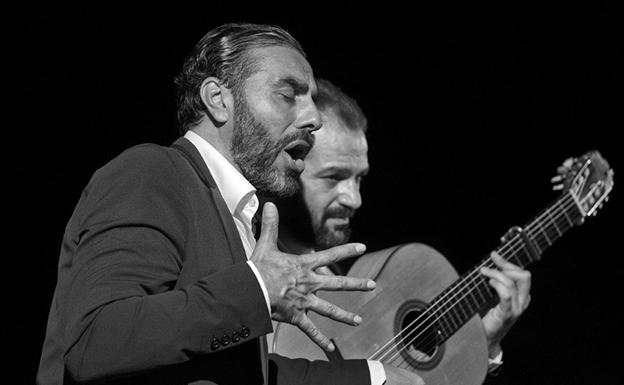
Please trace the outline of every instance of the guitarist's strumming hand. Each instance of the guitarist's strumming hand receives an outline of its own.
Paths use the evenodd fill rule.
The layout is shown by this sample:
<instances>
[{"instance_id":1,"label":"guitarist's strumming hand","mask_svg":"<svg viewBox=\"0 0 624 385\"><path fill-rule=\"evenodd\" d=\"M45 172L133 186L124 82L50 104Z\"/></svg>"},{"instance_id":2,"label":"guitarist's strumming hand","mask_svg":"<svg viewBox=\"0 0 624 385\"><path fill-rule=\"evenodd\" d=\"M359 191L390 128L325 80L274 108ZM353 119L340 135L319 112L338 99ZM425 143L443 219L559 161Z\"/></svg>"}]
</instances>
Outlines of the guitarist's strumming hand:
<instances>
[{"instance_id":1,"label":"guitarist's strumming hand","mask_svg":"<svg viewBox=\"0 0 624 385\"><path fill-rule=\"evenodd\" d=\"M270 202L264 205L262 216L262 227L259 239L250 258L259 272L268 292L270 303L272 320L290 323L298 327L323 349L331 352L335 348L329 339L321 333L305 314L309 310L338 321L352 325L359 325L362 321L360 316L346 311L333 304L319 298L314 294L318 290L334 290L367 291L376 288L373 280L339 276L333 276L315 272L317 268L331 264L347 258L361 255L365 250L365 245L356 243L346 244L315 253L300 255L287 254L278 250L277 246L279 217L277 208Z\"/></svg>"},{"instance_id":2,"label":"guitarist's strumming hand","mask_svg":"<svg viewBox=\"0 0 624 385\"><path fill-rule=\"evenodd\" d=\"M487 339L490 358L497 356L501 350L500 343L502 339L515 322L528 306L530 301L530 296L531 276L530 272L505 260L497 252L492 252L490 258L499 269L482 268L481 273L490 279L489 283L496 291L499 297L499 303L489 311L483 318L485 333Z\"/></svg>"}]
</instances>

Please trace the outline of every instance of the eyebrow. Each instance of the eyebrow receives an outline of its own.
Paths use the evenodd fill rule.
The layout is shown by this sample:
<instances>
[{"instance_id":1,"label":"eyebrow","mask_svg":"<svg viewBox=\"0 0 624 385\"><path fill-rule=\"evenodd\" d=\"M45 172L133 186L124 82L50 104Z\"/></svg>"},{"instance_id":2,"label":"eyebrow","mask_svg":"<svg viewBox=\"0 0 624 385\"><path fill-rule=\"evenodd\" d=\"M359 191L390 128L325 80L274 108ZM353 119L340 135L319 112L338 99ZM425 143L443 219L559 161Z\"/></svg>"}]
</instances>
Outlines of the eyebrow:
<instances>
[{"instance_id":1,"label":"eyebrow","mask_svg":"<svg viewBox=\"0 0 624 385\"><path fill-rule=\"evenodd\" d=\"M352 168L343 166L337 165L331 165L327 167L320 170L315 174L317 175L338 174L348 174L352 172ZM369 173L369 169L368 167L366 168L361 170L355 175L360 176L365 176Z\"/></svg>"},{"instance_id":2,"label":"eyebrow","mask_svg":"<svg viewBox=\"0 0 624 385\"><path fill-rule=\"evenodd\" d=\"M283 78L277 81L276 85L279 87L283 86L287 86L291 87L296 94L305 94L309 91L309 86L308 84L297 79L293 77L286 77L288 78Z\"/></svg>"}]
</instances>

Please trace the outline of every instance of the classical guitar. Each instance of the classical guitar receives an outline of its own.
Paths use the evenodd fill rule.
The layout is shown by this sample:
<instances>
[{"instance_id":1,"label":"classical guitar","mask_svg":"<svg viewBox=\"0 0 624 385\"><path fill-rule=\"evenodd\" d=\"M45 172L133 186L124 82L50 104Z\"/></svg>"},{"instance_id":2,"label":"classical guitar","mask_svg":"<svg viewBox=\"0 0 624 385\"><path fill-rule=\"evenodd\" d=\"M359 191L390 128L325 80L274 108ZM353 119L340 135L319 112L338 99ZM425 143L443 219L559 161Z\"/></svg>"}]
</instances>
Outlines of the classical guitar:
<instances>
[{"instance_id":1,"label":"classical guitar","mask_svg":"<svg viewBox=\"0 0 624 385\"><path fill-rule=\"evenodd\" d=\"M489 258L485 258L472 269L459 277L451 265L439 252L424 244L409 243L366 254L355 262L347 275L374 278L378 286L373 292L323 293L322 297L344 308L362 315L364 323L357 327L351 327L310 313L310 317L323 333L334 341L338 350L329 356L297 328L287 324L277 324L270 349L284 356L314 359L369 358L417 372L428 385L441 384L482 384L487 368L487 346L479 313L495 304L498 296L478 270L483 266L494 266ZM538 260L544 251L572 227L582 224L586 217L595 215L613 188L613 171L597 151L593 151L571 161L559 177L563 194L522 228L514 227L503 238L500 246L496 251L505 259L524 267Z\"/></svg>"}]
</instances>

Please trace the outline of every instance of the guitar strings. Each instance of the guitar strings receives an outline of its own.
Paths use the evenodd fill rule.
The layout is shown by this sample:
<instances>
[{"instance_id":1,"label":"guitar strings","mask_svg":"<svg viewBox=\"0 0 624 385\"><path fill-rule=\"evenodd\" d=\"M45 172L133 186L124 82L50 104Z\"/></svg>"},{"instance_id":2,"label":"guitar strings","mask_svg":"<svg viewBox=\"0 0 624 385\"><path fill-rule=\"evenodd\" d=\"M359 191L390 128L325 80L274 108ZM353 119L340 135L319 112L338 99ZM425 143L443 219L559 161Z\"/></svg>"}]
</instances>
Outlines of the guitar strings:
<instances>
[{"instance_id":1,"label":"guitar strings","mask_svg":"<svg viewBox=\"0 0 624 385\"><path fill-rule=\"evenodd\" d=\"M499 253L504 254L504 253L510 251L508 250L504 250L505 247L508 246L512 248L514 252L520 250L524 247L524 242L519 243L520 248L515 248L518 244L517 242L514 242L514 240L510 240L509 242L504 245L505 246L501 248ZM561 219L565 216L567 216L565 212L563 212L563 216L561 215L557 216L560 218L553 219L553 216L549 214L551 209L547 210L534 221L541 226L541 224L536 222L540 221L539 220L539 219L543 219L546 215L550 217L552 222L556 224L556 220ZM473 277L472 281L468 281L468 283L464 288L475 282L475 280L480 281L473 288L473 289L484 282L484 278L481 274L477 274L477 275ZM407 344L408 346L423 333L427 331L431 326L431 324L427 327L426 327L424 331L419 334L419 335L412 339L412 341ZM464 280L470 279L470 275L478 272L476 268L472 273L467 276ZM415 323L419 321L419 319L416 319L406 328L403 331L408 328L412 326ZM414 329L406 336L403 337L403 340L407 339L416 329ZM488 259L487 258L481 266L481 268L484 264L489 263L491 264L491 260ZM530 226L527 227L528 232L532 232L534 228ZM471 294L469 290L459 301L456 301L456 303L462 300L467 294ZM428 318L430 318L435 315L437 311L433 311ZM567 221L570 225L574 223L568 218L567 217ZM552 243L548 238L547 236L546 238L546 242L550 244ZM457 294L461 294L461 292L457 293L453 293L453 296L456 296ZM566 205L566 209L570 209L570 205ZM437 301L439 302L445 297L443 296ZM536 238L536 240L539 244L539 238ZM434 347L437 343L433 342L435 343L431 346ZM559 232L560 234L560 232L557 228L555 232ZM452 309L450 308L449 308L445 313ZM391 352L391 351L384 354L386 355ZM383 349L383 348L378 351L378 353ZM450 293L446 293L447 296ZM393 360L393 357L389 358ZM422 316L418 318L422 318ZM406 347L402 348L405 349ZM543 227L542 230L543 232ZM431 337L430 340L432 339ZM388 341L391 342L393 341ZM400 341L403 342L405 341ZM427 341L430 342L432 341ZM399 352L400 354L400 349Z\"/></svg>"},{"instance_id":2,"label":"guitar strings","mask_svg":"<svg viewBox=\"0 0 624 385\"><path fill-rule=\"evenodd\" d=\"M567 215L565 210L553 217L550 212L550 208L548 208L534 220L532 224L528 226L525 232L532 233L537 222L547 216L550 217L550 221L556 225L557 221L561 219L566 219L568 223L572 224L573 223ZM480 268L488 264L492 265L492 261L488 258L477 268L476 268L467 276L462 280L467 282L466 286L472 285L476 281L480 281L475 284L471 290L484 282L484 278L479 272ZM504 254L510 251L515 252L525 247L524 243L517 235L500 248L499 253L504 258L505 258ZM402 338L398 343L402 343L414 333L417 329L414 329L404 336L401 333L394 337L372 355L370 359L375 359L374 357L379 355L399 338ZM405 328L400 332L402 333L407 329L411 327L418 322L427 320L435 316L438 310L435 310L428 314L423 313L413 321ZM442 296L436 302L431 304L428 308L441 302L445 300L447 304L461 293L454 292L450 290ZM564 198L559 200L558 204L566 210L575 205L575 202L564 202L567 198L571 198L571 195L566 195ZM420 333L407 344L404 345L399 352L408 346L430 328L432 324L424 329L424 331ZM384 360L388 354L393 350L389 350L380 357L379 360ZM462 298L455 302L457 303L462 300L471 291L467 291ZM551 243L549 237L546 236L547 243ZM441 317L451 309L449 308L443 314L438 316ZM427 314L427 319L423 320L421 319ZM390 357L391 361L394 357ZM539 239L536 239L539 244ZM450 296L450 298L444 298Z\"/></svg>"},{"instance_id":3,"label":"guitar strings","mask_svg":"<svg viewBox=\"0 0 624 385\"><path fill-rule=\"evenodd\" d=\"M556 227L556 221L565 217L568 223L572 225L573 223L564 211L562 212L563 216L558 214L558 218L554 219L550 212L550 208L546 210L535 219L534 222L527 227L528 233L532 232L533 228L532 226L536 223L541 226L541 223L538 223L540 219L544 218L545 216L549 216ZM520 242L520 248L514 247L519 244L513 241L519 239L516 238L509 241L509 242L502 246L499 253L503 254L510 250L504 251L503 249L508 246L512 248L514 253L519 250L521 250L524 246L524 242ZM468 281L468 286L476 280L480 281L473 288L473 289L485 281L483 277L480 273L473 277L472 281ZM424 331L414 338L406 345L401 349L406 349L409 345L423 333L431 327L431 323ZM476 273L479 269L475 269L463 280L467 280L471 275ZM479 268L484 266L484 264L489 263L491 264L491 261L488 257L482 264ZM403 331L410 327L415 323L418 322L418 318L408 325L409 326L402 330ZM401 342L404 342L405 339L409 337L409 335L413 333L415 330L414 328L408 335L403 337ZM470 293L468 290L460 300L455 302L457 303L463 299L466 295ZM563 208L568 209L572 206L567 204ZM435 311L427 318L430 318L435 315L436 311ZM547 243L551 244L550 240L546 236ZM561 199L558 203L561 205L564 199ZM375 354L378 354L385 347L383 347ZM439 302L445 297L443 296L437 301ZM391 352L391 350L385 354L382 358ZM456 294L462 294L461 293L454 293L453 296L456 296ZM557 228L555 232L561 232ZM432 347L436 345L438 343L433 343ZM539 244L539 240L537 237L536 240ZM452 308L449 308L445 313L449 311ZM391 356L390 360L394 359ZM400 352L402 350L399 350L399 354ZM446 293L446 295L450 293ZM543 226L542 229L543 232ZM427 341L430 342L432 341Z\"/></svg>"},{"instance_id":4,"label":"guitar strings","mask_svg":"<svg viewBox=\"0 0 624 385\"><path fill-rule=\"evenodd\" d=\"M539 229L535 235L534 240L538 249L541 254L542 250L553 244L551 238L548 233L548 228L545 230L540 221L546 216L550 217L550 222L554 223L554 231L550 231L551 235L556 242L557 238L558 240L557 233L560 238L563 234L557 225L557 222L561 223L560 219L564 218L571 227L574 225L574 221L572 221L565 211L560 211L562 212L555 217L550 214L551 207L549 207L541 214L535 219L533 223L529 224L525 232L532 236L534 234L531 234L535 228L533 227L535 224L539 225ZM462 298L456 302L453 306L458 303L466 297L466 295L471 294L471 290L476 288L481 284L485 283L485 278L479 273L474 277L469 277L473 274L476 274L480 268L489 263L492 268L492 264L491 259L487 258L478 269L474 269L469 275L464 278L460 280L459 284L451 286L447 292L437 301L439 302L446 296L450 293L452 293L455 288L459 288L459 294L462 294L461 290L464 290L477 280L477 282L472 288L472 289L466 292ZM526 247L525 242L521 242L518 249L516 248L517 242L513 242L519 238L516 235L515 239L510 240L504 245L500 249L500 253L504 254L504 250L505 246L509 246L513 248L513 253L511 257L515 255L518 250L521 250ZM398 336L396 336L375 353L372 357L382 352L385 347L389 344L393 342ZM558 201L554 202L561 206L565 198L572 197L572 193L568 190L569 196L565 196ZM540 230L546 245L540 244L540 240L537 236L540 232ZM564 207L567 211L570 207L576 205L574 200L571 205L566 203ZM422 313L421 316L416 319L406 328L401 331L402 332L418 321L423 315ZM460 286L469 278L473 279L466 284L465 283L463 288ZM583 216L581 211L574 211L574 212L581 215L581 219ZM429 317L430 319L437 311L435 309ZM465 321L460 320L460 328ZM431 325L431 323L424 331L419 334L421 334L425 332ZM405 340L414 330L402 339ZM506 259L504 255L502 256L505 260L510 260L511 258ZM458 295L456 291L453 295L454 296ZM452 309L452 307L449 308L445 313ZM428 306L427 309L431 309L431 306ZM418 336L416 338L412 339L411 344ZM520 260L518 264L522 265ZM462 311L465 317L467 315ZM438 345L435 342L433 346ZM485 300L482 295L481 296L482 299ZM440 318L440 322L444 319ZM386 355L390 352L388 352L383 355ZM554 207L554 204L550 206ZM567 232L567 229L563 230ZM490 288L487 285L486 288ZM461 311L464 308L460 308ZM481 294L480 292L477 293ZM470 314L470 308L469 311Z\"/></svg>"},{"instance_id":5,"label":"guitar strings","mask_svg":"<svg viewBox=\"0 0 624 385\"><path fill-rule=\"evenodd\" d=\"M564 216L560 215L557 217L559 218L553 219L553 217L550 213L550 207L549 209L545 211L539 216L537 218L534 222L534 224L528 226L527 229L529 233L534 229L534 225L535 223L541 226L541 223L539 223L539 220L545 218L543 217L548 216L550 217L552 222L556 225L556 221L565 217L567 217L567 221L571 226L573 223L564 211L562 212ZM510 250L504 250L505 247L508 246L512 248L514 253L519 250L521 250L524 246L524 242L520 242L520 247L518 248L514 247L518 245L518 243L513 240L511 240L502 247L501 247L500 251L501 255ZM473 289L484 282L485 282L483 277L480 273L473 277L472 281L466 281L469 283L466 285L464 285L464 289L468 286L476 281L480 281L474 286L473 285ZM410 341L407 345L408 346L423 333L427 331L431 326L431 324L427 327L426 327L424 331ZM466 276L464 280L467 280L473 274L477 273L479 269L475 269L472 273L467 276ZM470 290L464 294L464 296L457 301L455 302L457 303L467 296L467 294L470 294ZM491 264L491 260L488 258L482 263L481 268L484 264L489 263ZM403 340L404 340L409 337L409 335L413 333L416 329L414 329L406 336L403 337ZM418 318L406 328L403 331L408 328L412 326L415 322L418 322ZM552 243L546 235L546 239L545 237L547 243L552 244ZM433 311L429 317L430 318L435 315L436 311ZM566 205L565 209L569 209L571 205ZM453 296L455 296L458 294L462 294L462 292L458 292L460 293L454 293ZM443 296L437 301L439 302L445 297ZM555 229L555 233L557 232L562 233L557 229ZM562 204L563 198L561 201L556 203ZM536 238L536 240L539 244L539 238ZM431 346L434 347L437 343L433 342L435 343ZM445 313L451 310L451 308L449 308ZM383 349L383 348L378 351L378 353ZM542 226L542 231L544 231L543 227ZM390 350L386 355L391 352ZM393 360L393 357L389 358ZM445 295L449 294L450 293L446 293ZM407 348L408 347L404 347L403 349ZM431 336L432 335L430 333L429 336ZM429 338L430 340L433 338ZM459 284L458 286L455 287L459 287ZM454 306L455 304L451 305ZM400 349L399 352L400 354Z\"/></svg>"},{"instance_id":6,"label":"guitar strings","mask_svg":"<svg viewBox=\"0 0 624 385\"><path fill-rule=\"evenodd\" d=\"M557 235L562 236L563 234L557 225L557 223L568 223L570 227L563 230L566 231L573 226L575 222L571 220L566 211L562 211L554 217L551 214L551 207L554 208L555 204L554 204L546 210L535 219L527 228L525 232L532 236L535 235L534 240L536 243L540 253L542 249L544 249L551 245L558 239ZM478 281L473 287L472 289L479 288L477 287L485 282L485 278L479 273L472 281L468 281L468 284L464 285L464 288L459 288L464 291L468 285L468 288L473 282ZM513 246L513 255L515 255L518 250L522 250L525 246L525 242L521 242L519 248L516 248L517 243L512 243L512 240L511 240L503 246L509 245L510 247ZM554 224L554 232L552 228L548 228L544 229L541 221L545 216L549 216L551 224ZM573 200L572 204L565 204L563 209L569 210L573 206L575 206L575 202ZM454 306L466 297L467 294L471 294L471 291L468 291L463 297L451 306ZM581 210L576 210L572 212L578 215L582 218L583 216ZM554 203L562 205L562 203L566 197L565 197ZM541 233L543 236L543 241L546 242L541 242L537 235ZM408 368L410 365L403 359L399 356L403 362L400 364L406 364ZM485 263L491 263L491 261L487 258L481 266L482 268ZM409 345L420 336L417 336L411 340L408 344ZM431 324L426 327L424 331L419 334L420 335L432 326ZM432 348L436 346L437 342L435 340L431 346ZM418 321L417 319L406 328L402 330L404 330L410 327L414 323ZM383 347L374 354L378 354L384 349ZM470 274L461 280L467 280L470 276ZM463 324L467 319L464 321L460 321L460 328ZM414 330L402 339L405 340ZM426 341L431 343L431 334L428 335L430 341ZM501 247L501 253L505 253L503 251L504 247ZM399 351L399 355L402 349L406 349L407 345ZM461 285L452 285L451 288L454 286L458 287ZM384 356L390 353L392 351L388 351ZM452 309L453 308L448 308L447 312ZM435 310L431 315L433 316L435 314ZM561 219L565 219L567 221L561 221ZM532 234L534 229L536 234ZM466 313L462 311L465 317ZM477 269L472 272L476 273ZM440 321L444 320L441 317ZM390 358L394 361L393 357ZM487 285L486 288L490 288ZM551 236L553 240L551 240ZM484 299L482 295L482 299ZM505 256L502 257L505 258Z\"/></svg>"},{"instance_id":7,"label":"guitar strings","mask_svg":"<svg viewBox=\"0 0 624 385\"><path fill-rule=\"evenodd\" d=\"M445 296L449 296L447 295L454 293L451 291L447 291L442 297L438 298L438 301L436 302L439 302L445 299ZM414 323L419 321L419 319L415 319L412 324L411 323L408 327L412 325ZM434 305L437 303L433 303L430 305ZM501 248L501 252L505 252L502 250ZM384 348L383 346L380 350ZM508 243L507 245L509 245ZM392 342L391 340L390 342Z\"/></svg>"}]
</instances>

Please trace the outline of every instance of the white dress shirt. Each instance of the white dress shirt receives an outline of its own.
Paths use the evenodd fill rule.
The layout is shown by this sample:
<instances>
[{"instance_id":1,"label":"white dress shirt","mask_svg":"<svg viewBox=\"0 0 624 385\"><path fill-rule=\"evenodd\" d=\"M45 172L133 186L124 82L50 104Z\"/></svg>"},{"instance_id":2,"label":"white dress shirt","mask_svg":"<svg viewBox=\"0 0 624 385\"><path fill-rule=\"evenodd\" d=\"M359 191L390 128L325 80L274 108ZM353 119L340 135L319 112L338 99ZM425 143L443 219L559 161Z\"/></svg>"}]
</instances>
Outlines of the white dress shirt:
<instances>
[{"instance_id":1,"label":"white dress shirt","mask_svg":"<svg viewBox=\"0 0 624 385\"><path fill-rule=\"evenodd\" d=\"M234 220L248 259L247 263L254 273L262 289L269 312L271 314L268 292L264 283L257 269L250 258L256 243L252 225L253 218L259 207L259 202L256 194L256 190L246 179L229 161L204 139L190 129L184 136L197 148L212 175L219 190ZM372 385L382 385L386 379L385 371L382 362L367 360Z\"/></svg>"},{"instance_id":2,"label":"white dress shirt","mask_svg":"<svg viewBox=\"0 0 624 385\"><path fill-rule=\"evenodd\" d=\"M259 205L256 190L229 161L204 139L194 132L189 130L184 136L197 148L208 168L234 220L248 260L248 264L254 273L262 289L269 313L271 314L268 292L264 283L256 267L250 259L256 243L253 232L252 221Z\"/></svg>"}]
</instances>

